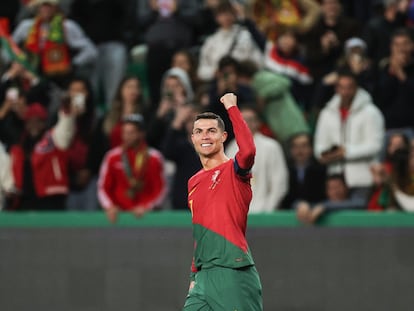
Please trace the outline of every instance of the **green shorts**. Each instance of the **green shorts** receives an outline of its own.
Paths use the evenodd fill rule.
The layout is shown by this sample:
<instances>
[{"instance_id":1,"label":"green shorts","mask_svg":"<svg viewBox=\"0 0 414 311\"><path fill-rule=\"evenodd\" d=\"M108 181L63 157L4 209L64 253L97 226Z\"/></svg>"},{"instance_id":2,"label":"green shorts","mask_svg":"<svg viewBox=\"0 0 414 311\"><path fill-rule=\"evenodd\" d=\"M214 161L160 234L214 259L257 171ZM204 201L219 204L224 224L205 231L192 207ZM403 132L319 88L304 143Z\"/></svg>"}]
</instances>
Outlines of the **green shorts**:
<instances>
[{"instance_id":1,"label":"green shorts","mask_svg":"<svg viewBox=\"0 0 414 311\"><path fill-rule=\"evenodd\" d=\"M206 311L210 310L217 311L263 311L262 300L262 289L258 273L254 266L251 266L237 269L218 267L204 269L198 272L195 277L195 287L189 292L184 305L183 311Z\"/></svg>"}]
</instances>

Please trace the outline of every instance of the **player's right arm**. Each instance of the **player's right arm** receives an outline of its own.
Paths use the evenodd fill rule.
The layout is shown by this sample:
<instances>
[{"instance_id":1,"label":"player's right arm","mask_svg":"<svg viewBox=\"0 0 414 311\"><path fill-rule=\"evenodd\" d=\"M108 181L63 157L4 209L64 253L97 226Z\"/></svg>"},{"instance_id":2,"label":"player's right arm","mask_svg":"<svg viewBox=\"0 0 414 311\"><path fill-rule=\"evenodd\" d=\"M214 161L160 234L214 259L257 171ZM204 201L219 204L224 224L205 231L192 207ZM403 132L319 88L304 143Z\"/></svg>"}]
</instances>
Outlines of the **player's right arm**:
<instances>
[{"instance_id":1,"label":"player's right arm","mask_svg":"<svg viewBox=\"0 0 414 311\"><path fill-rule=\"evenodd\" d=\"M244 120L237 106L237 98L235 94L231 93L227 93L220 99L227 111L233 127L235 137L239 150L235 157L237 167L237 173L240 175L247 175L252 167L254 163L254 159L256 150L252 134L250 130Z\"/></svg>"}]
</instances>

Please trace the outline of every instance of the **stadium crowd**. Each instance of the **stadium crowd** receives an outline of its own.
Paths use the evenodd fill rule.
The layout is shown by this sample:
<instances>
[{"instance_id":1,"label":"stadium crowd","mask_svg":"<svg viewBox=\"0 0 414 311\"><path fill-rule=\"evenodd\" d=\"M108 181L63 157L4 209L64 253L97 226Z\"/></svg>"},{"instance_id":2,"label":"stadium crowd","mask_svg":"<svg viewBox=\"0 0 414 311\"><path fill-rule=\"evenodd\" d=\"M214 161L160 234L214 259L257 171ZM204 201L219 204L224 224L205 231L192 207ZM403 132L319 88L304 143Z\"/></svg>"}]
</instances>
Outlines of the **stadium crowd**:
<instances>
[{"instance_id":1,"label":"stadium crowd","mask_svg":"<svg viewBox=\"0 0 414 311\"><path fill-rule=\"evenodd\" d=\"M231 124L218 99L225 93L234 92L238 97L239 107L247 124L253 133L257 151L252 183L254 196L250 213L270 212L279 209L293 209L302 222L312 223L328 212L345 209L390 210L414 211L414 109L412 101L414 86L414 0L372 0L368 1L334 0L35 0L2 0L0 4L0 209L13 211L42 210L105 210L109 220L115 223L119 211L130 211L139 217L148 211L162 209L187 209L187 179L202 167L191 143L192 123L195 115L203 111L212 111L223 117L229 135L225 145L229 157L237 152Z\"/></svg>"}]
</instances>

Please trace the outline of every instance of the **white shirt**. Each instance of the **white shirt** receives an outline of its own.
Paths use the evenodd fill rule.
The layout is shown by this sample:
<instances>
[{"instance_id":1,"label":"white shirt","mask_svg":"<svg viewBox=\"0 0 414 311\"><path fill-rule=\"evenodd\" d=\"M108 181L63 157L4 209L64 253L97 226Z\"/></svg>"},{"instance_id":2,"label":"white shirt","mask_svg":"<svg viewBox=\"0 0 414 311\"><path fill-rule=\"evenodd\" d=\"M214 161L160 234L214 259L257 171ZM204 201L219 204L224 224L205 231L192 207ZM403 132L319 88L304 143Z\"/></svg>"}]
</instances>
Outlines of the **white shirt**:
<instances>
[{"instance_id":1,"label":"white shirt","mask_svg":"<svg viewBox=\"0 0 414 311\"><path fill-rule=\"evenodd\" d=\"M256 155L254 164L252 170L253 179L251 180L253 196L248 213L256 213L271 212L278 208L281 201L287 192L288 188L288 171L283 151L279 143L274 139L267 137L260 133L257 133L253 135L256 148ZM228 144L226 150L226 154L230 157L234 157L238 150L235 139Z\"/></svg>"},{"instance_id":2,"label":"white shirt","mask_svg":"<svg viewBox=\"0 0 414 311\"><path fill-rule=\"evenodd\" d=\"M207 81L212 80L217 70L218 64L221 58L222 58L228 54L235 39L235 44L230 55L240 61L249 59L256 63L260 69L263 63L263 54L257 46L248 30L239 25L233 25L232 29L219 29L213 34L208 37L201 48L199 60L199 64L197 73L200 80Z\"/></svg>"}]
</instances>

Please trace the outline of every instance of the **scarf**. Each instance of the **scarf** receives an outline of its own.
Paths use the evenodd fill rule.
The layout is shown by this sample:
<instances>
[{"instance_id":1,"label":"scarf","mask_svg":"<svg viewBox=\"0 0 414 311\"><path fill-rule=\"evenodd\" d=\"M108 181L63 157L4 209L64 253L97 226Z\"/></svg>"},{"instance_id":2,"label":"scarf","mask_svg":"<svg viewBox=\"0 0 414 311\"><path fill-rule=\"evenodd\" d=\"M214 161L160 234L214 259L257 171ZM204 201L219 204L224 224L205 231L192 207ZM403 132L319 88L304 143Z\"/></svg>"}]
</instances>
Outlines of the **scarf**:
<instances>
[{"instance_id":1,"label":"scarf","mask_svg":"<svg viewBox=\"0 0 414 311\"><path fill-rule=\"evenodd\" d=\"M147 161L149 157L148 148L146 144L141 144L136 152L133 163L131 164L128 157L128 150L124 150L122 154L122 160L125 173L128 179L129 184L129 188L126 190L126 194L130 199L134 199L139 192L144 188L144 179L147 166Z\"/></svg>"},{"instance_id":2,"label":"scarf","mask_svg":"<svg viewBox=\"0 0 414 311\"><path fill-rule=\"evenodd\" d=\"M71 68L69 53L69 49L65 41L64 26L64 20L63 16L59 14L54 16L48 24L44 23L40 18L36 18L29 32L25 45L26 49L30 54L30 58L33 65L38 68L40 67L41 71L46 75L59 75L68 73ZM42 38L42 32L46 30L46 34ZM42 29L45 25L49 29Z\"/></svg>"}]
</instances>

